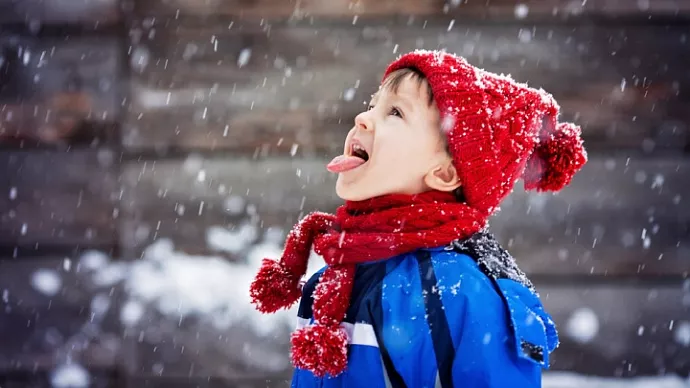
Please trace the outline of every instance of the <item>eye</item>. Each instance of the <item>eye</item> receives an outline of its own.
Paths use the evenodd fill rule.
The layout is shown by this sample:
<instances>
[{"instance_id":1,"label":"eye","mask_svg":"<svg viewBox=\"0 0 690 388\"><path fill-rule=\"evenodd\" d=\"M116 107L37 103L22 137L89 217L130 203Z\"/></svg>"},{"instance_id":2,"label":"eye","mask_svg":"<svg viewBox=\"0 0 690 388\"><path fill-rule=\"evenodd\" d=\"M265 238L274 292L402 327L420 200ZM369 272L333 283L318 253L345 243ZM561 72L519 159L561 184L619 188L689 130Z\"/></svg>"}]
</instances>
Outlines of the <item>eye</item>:
<instances>
[{"instance_id":1,"label":"eye","mask_svg":"<svg viewBox=\"0 0 690 388\"><path fill-rule=\"evenodd\" d=\"M373 109L374 107L374 105L371 105L371 104L367 106L367 111L369 111Z\"/></svg>"},{"instance_id":2,"label":"eye","mask_svg":"<svg viewBox=\"0 0 690 388\"><path fill-rule=\"evenodd\" d=\"M400 110L396 107L392 107L390 113L392 115L402 118L402 114Z\"/></svg>"}]
</instances>

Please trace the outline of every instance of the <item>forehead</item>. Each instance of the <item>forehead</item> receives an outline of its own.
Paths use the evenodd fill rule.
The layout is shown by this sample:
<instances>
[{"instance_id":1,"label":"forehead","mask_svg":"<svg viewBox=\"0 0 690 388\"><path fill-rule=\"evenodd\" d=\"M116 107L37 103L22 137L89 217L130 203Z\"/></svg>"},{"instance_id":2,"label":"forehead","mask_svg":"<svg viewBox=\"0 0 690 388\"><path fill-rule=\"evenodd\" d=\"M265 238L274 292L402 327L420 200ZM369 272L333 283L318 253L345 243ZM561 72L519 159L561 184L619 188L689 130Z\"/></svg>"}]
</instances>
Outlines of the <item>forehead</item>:
<instances>
[{"instance_id":1,"label":"forehead","mask_svg":"<svg viewBox=\"0 0 690 388\"><path fill-rule=\"evenodd\" d=\"M425 100L428 106L433 105L433 97L431 89L426 79L421 78L413 73L403 73L399 74L393 73L387 77L379 87L379 90L371 97L375 99L385 96L390 97L395 96L416 101L420 99Z\"/></svg>"}]
</instances>

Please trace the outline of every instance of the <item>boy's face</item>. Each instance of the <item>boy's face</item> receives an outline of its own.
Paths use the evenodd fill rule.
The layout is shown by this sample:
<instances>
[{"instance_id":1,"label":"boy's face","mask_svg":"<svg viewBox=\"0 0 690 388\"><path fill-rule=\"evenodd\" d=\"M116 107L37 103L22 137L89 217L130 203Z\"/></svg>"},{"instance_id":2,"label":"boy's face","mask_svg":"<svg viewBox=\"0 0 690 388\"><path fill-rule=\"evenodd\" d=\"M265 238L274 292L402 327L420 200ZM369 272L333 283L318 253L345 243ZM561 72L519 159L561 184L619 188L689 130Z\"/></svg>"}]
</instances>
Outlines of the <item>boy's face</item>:
<instances>
[{"instance_id":1,"label":"boy's face","mask_svg":"<svg viewBox=\"0 0 690 388\"><path fill-rule=\"evenodd\" d=\"M359 114L355 119L355 125L348 134L344 146L344 155L336 157L328 166L330 171L339 173L336 185L337 195L344 200L357 201L388 194L417 194L434 188L439 171L452 165L452 159L445 149L445 143L440 129L439 114L435 101L429 105L428 85L409 74L398 85L397 92L388 87L383 87L373 96L368 110Z\"/></svg>"}]
</instances>

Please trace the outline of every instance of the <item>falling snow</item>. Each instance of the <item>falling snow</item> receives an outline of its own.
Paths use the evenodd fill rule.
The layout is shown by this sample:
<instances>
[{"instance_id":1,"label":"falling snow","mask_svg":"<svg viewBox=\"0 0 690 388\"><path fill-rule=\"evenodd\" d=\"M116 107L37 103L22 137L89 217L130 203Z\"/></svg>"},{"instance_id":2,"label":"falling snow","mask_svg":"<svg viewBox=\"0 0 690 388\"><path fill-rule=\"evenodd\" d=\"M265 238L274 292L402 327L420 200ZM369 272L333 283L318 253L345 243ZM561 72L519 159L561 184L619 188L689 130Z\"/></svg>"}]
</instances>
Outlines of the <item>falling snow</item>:
<instances>
[{"instance_id":1,"label":"falling snow","mask_svg":"<svg viewBox=\"0 0 690 388\"><path fill-rule=\"evenodd\" d=\"M354 99L355 93L356 92L354 88L348 88L343 94L343 99L346 101L351 101Z\"/></svg>"},{"instance_id":2,"label":"falling snow","mask_svg":"<svg viewBox=\"0 0 690 388\"><path fill-rule=\"evenodd\" d=\"M110 298L105 294L97 294L92 300L90 305L92 313L96 316L103 316L107 312L110 307L111 303Z\"/></svg>"},{"instance_id":3,"label":"falling snow","mask_svg":"<svg viewBox=\"0 0 690 388\"><path fill-rule=\"evenodd\" d=\"M139 46L134 49L130 57L130 64L133 69L139 72L143 72L149 64L151 55L148 49L142 46Z\"/></svg>"},{"instance_id":4,"label":"falling snow","mask_svg":"<svg viewBox=\"0 0 690 388\"><path fill-rule=\"evenodd\" d=\"M53 296L57 294L60 290L62 285L62 279L59 274L55 271L47 269L40 269L33 274L31 280L31 284L33 288L42 293L48 296Z\"/></svg>"},{"instance_id":5,"label":"falling snow","mask_svg":"<svg viewBox=\"0 0 690 388\"><path fill-rule=\"evenodd\" d=\"M523 4L517 4L515 8L514 14L517 19L522 19L526 18L529 12L529 8L527 5Z\"/></svg>"},{"instance_id":6,"label":"falling snow","mask_svg":"<svg viewBox=\"0 0 690 388\"><path fill-rule=\"evenodd\" d=\"M530 30L524 29L520 29L518 35L518 39L523 43L528 43L532 41L532 33Z\"/></svg>"},{"instance_id":7,"label":"falling snow","mask_svg":"<svg viewBox=\"0 0 690 388\"><path fill-rule=\"evenodd\" d=\"M237 64L240 68L247 65L249 62L252 53L250 48L246 48L241 50L239 55L238 57Z\"/></svg>"},{"instance_id":8,"label":"falling snow","mask_svg":"<svg viewBox=\"0 0 690 388\"><path fill-rule=\"evenodd\" d=\"M217 220L218 225L204 226L199 243L212 253L205 256L186 253L171 240L158 236L161 220L147 220L131 227L137 243L145 241L155 235L157 239L135 260L117 260L102 252L93 250L71 257L58 256L53 265L33 272L28 279L32 292L51 298L50 307L55 297L72 296L68 291L73 276L97 290L88 296L79 313L89 317L92 325L80 332L79 337L100 330L97 322L114 309L113 318L136 334L152 327L156 315L177 324L187 317L193 317L226 334L235 325L240 326L248 322L255 335L264 336L267 342L275 342L275 334L294 325L295 308L272 315L259 314L249 302L248 285L264 257L279 258L285 233L281 228L263 227L256 207L247 203L245 189L230 179L217 186L214 174L203 156L190 154L179 171L195 189L209 188L218 194L217 202L205 196L185 197L166 196L167 188L158 193L160 200L175 198L169 203L165 203L165 210L183 234L187 229L184 219ZM616 130L627 130L642 112L628 112L625 105L640 98L649 103L643 108L659 115L652 138L642 141L640 150L649 153L668 148L670 137L661 136L664 127L675 136L684 136L686 127L665 118L667 107L653 104L654 93L669 92L668 101L683 88L683 80L669 81L666 89L653 77L642 80L654 65L667 72L669 65L660 59L634 58L629 62L636 74L626 73L624 54L634 48L630 44L617 47L621 37L609 36L609 44L601 47L603 60L620 61L623 67L607 70L590 55L600 49L591 42L578 40L579 36L588 36L566 26L552 29L532 26L527 19L538 15L541 8L521 3L510 4L506 11L516 19L516 28L505 28L507 33L488 49L482 42L494 36L482 36L470 26L448 19L462 13L469 2L465 0L448 0L444 9L447 14L442 25L433 26L440 34L412 36L406 42L391 34L396 30L364 28L371 22L356 15L346 21L350 28L366 34L381 34L385 43L375 53L384 56L397 55L407 47L435 45L451 48L453 42L442 41L456 35L463 39L455 48L487 66L501 68L503 61L515 61L509 67L517 74L523 72L538 82L539 70L557 73L569 67L580 70L599 68L605 90L591 89L603 98L588 108L595 111L603 105L608 113L598 119L612 118L620 122L605 123L613 135ZM319 97L282 96L279 88L313 87L317 78L331 75L310 69L312 59L307 52L331 58L322 46L305 46L305 55L295 58L282 52L283 57L248 47L224 51L234 43L219 40L219 35L190 37L188 42L176 41L175 56L181 56L187 67L211 54L218 72L224 66L238 67L251 91L241 90L242 85L211 85L187 89L173 82L148 91L145 86L134 92L136 107L142 110L163 110L191 104L190 119L203 127L199 131L213 141L221 134L219 149L236 139L235 128L242 128L245 123L227 124L217 117L230 104L243 104L259 117L263 106L279 107L281 103L295 113L306 112L312 99L319 98L344 105L359 98L359 81L334 82ZM684 221L687 197L676 192L678 176L666 171L657 172L653 168L630 166L621 159L613 157L605 161L604 168L614 181L623 169L628 183L637 184L639 199L645 194L654 199L648 204L638 203L643 222L612 228L607 223L578 224L581 203L571 200L579 195L578 188L556 198L568 209L553 216L568 222L567 228L549 230L575 242L572 246L549 251L554 265L570 265L602 272L600 252L615 246L624 250L655 258L665 243L681 255L688 252L686 241L668 242L665 235L678 232L662 222L665 217ZM66 242L75 237L66 234L73 217L81 221L80 214L66 216L50 209L52 198L39 198L41 193L13 181L20 187L5 187L9 208L2 216L12 234L22 236L20 240L30 241L33 234L50 233ZM161 28L172 21L147 18L142 21L142 28L133 28L130 32L132 42L128 52L129 68L138 73L176 69L153 43L162 35ZM689 388L690 380L672 377L637 378L625 381L548 371L544 376L544 388L651 388ZM571 312L561 331L570 339L580 344L590 344L602 337L608 317L599 317L590 307L568 306ZM60 354L50 358L57 365L48 377L54 388L92 387L93 378L85 367ZM298 159L297 154L309 154L312 145L302 132L293 137L288 132L295 129L265 126L283 136L277 143L272 140L266 154L257 152L257 160L276 151ZM286 366L284 358L247 341L241 347L241 353L258 364L265 364L277 370ZM24 48L13 59L26 67L46 68L56 48ZM490 268L507 268L509 277L532 286L507 253L490 251L483 263ZM662 324L665 335L671 335L676 347L690 348L690 320L677 320ZM583 204L600 211L598 205L623 206L626 198L615 198L615 192L592 190ZM132 120L125 136L127 146L144 143L147 116L141 113ZM545 196L530 196L525 201L528 216L550 212L555 201ZM597 6L586 0L577 0L553 9L553 16L560 17L581 13ZM10 288L1 288L1 307L9 311L17 303L27 303L28 298ZM92 182L66 211L86 212L89 198L101 188ZM653 324L641 325L635 323L630 325L630 334L650 341L661 329ZM19 206L33 200L46 210L43 220L23 216ZM122 155L106 150L97 150L99 167L116 167ZM94 80L94 89L106 94L115 89L118 81L109 77ZM1 106L3 124L30 119L31 113L25 117ZM315 184L309 169L295 167L294 179L302 184ZM169 131L181 143L189 140L195 128L182 126ZM347 45L358 41L356 35L351 39L323 42L344 47L333 47L333 55L342 57ZM582 53L581 63L558 63L559 56L576 50ZM124 206L138 206L132 193L107 198ZM253 78L254 63L266 62L273 75ZM37 35L46 22L35 18L26 20L28 33ZM172 369L161 359L148 367L147 373L161 374ZM441 127L446 132L455 126L456 116L450 112L442 117ZM631 0L634 8L651 14L652 0ZM100 106L89 107L89 120L107 119ZM318 111L334 117L341 117L340 107L326 105ZM436 292L457 294L461 283L439 286ZM685 296L678 309L690 306L690 279L683 285ZM39 124L59 112L40 112L37 107L33 114ZM50 332L45 335L49 343L69 342L69 338ZM75 11L76 2L62 2L66 9L50 9L62 15ZM34 74L27 79L40 86L51 72ZM586 125L597 126L600 122L588 122L587 108L574 114ZM260 26L269 38L279 29L262 20ZM675 256L668 248L657 260L671 263ZM86 238L103 237L93 229L83 228ZM309 274L320 268L322 261L311 259ZM686 43L688 34L670 37L668 41ZM144 173L155 172L155 163L143 164ZM521 233L511 243L530 244ZM127 111L131 110L129 100L115 102ZM409 22L427 28L426 22L411 17ZM487 333L482 339L485 344L498 340ZM94 63L94 58L85 55L77 62ZM123 209L113 209L113 218L125 214ZM49 220L54 220L61 225L50 230ZM309 27L304 27L296 36L302 39ZM236 220L248 214L252 220L242 222ZM543 239L550 244L559 241L548 236ZM558 45L540 47L544 40ZM241 31L230 22L226 29ZM207 124L215 130L206 132L203 128ZM7 58L0 56L0 66L4 65ZM652 86L644 96L635 94L646 92L650 81ZM174 343L176 338L157 339ZM307 193L301 194L303 209ZM345 72L350 79L360 76ZM457 87L457 83L449 82L447 87ZM527 68L538 68L533 75ZM159 139L145 138L153 144ZM452 68L450 73L457 74L458 68ZM643 264L637 272L646 270ZM99 21L94 17L95 29ZM228 339L218 337L220 343ZM268 190L260 197L269 196ZM175 19L181 14L178 8ZM547 50L550 46L559 50ZM83 189L75 186L75 192Z\"/></svg>"},{"instance_id":9,"label":"falling snow","mask_svg":"<svg viewBox=\"0 0 690 388\"><path fill-rule=\"evenodd\" d=\"M107 264L110 259L109 256L102 252L90 250L84 253L80 256L79 263L80 268L93 271L98 269L102 267Z\"/></svg>"},{"instance_id":10,"label":"falling snow","mask_svg":"<svg viewBox=\"0 0 690 388\"><path fill-rule=\"evenodd\" d=\"M446 133L450 132L451 129L454 128L456 120L455 116L452 114L447 114L443 117L441 125L442 131Z\"/></svg>"},{"instance_id":11,"label":"falling snow","mask_svg":"<svg viewBox=\"0 0 690 388\"><path fill-rule=\"evenodd\" d=\"M90 376L87 370L83 366L76 364L64 364L66 365L61 365L54 369L51 374L51 383L54 388L85 388L89 386L90 382Z\"/></svg>"},{"instance_id":12,"label":"falling snow","mask_svg":"<svg viewBox=\"0 0 690 388\"><path fill-rule=\"evenodd\" d=\"M674 333L674 338L677 343L681 345L686 347L690 347L690 321L684 321L677 324Z\"/></svg>"},{"instance_id":13,"label":"falling snow","mask_svg":"<svg viewBox=\"0 0 690 388\"><path fill-rule=\"evenodd\" d=\"M149 246L141 260L130 262L115 262L102 252L88 251L76 260L80 273L90 275L106 292L113 284L122 283L126 292L126 300L120 307L118 318L125 327L136 328L146 324L150 309L176 322L186 316L193 316L203 320L221 331L246 320L253 322L251 326L257 335L266 336L294 325L295 309L282 311L274 315L264 315L255 311L245 292L263 257L279 258L284 233L274 228L262 241L257 240L256 228L248 224L231 234L220 234L216 243L221 246L220 240L236 240L232 243L224 242L225 246L235 252L244 252L247 260L233 263L219 257L189 255L175 250L172 242L163 238ZM591 309L581 308L574 311L567 323L564 331L570 338L583 343L593 341L599 329L599 320ZM545 373L543 387L548 388L579 388L585 381L588 387L612 388L623 387L616 379L589 378L567 373ZM55 387L73 387L88 386L90 379L88 372L77 364L64 364L55 369L51 378ZM51 270L40 270L33 274L32 285L47 295L56 293L61 284L59 273ZM624 387L684 387L678 378L666 377L652 380L641 378L629 380ZM113 306L107 292L96 294L91 303L91 313L101 317ZM690 322L675 322L672 328L676 342L682 346L690 346ZM265 358L276 370L285 367L284 360L271 353L262 354L259 349L246 348L247 357ZM308 274L312 274L323 265L322 261L311 258ZM453 292L460 284L443 288ZM490 335L481 339L486 343L493 340ZM5 289L3 299L6 303L9 297ZM643 336L645 329L639 328L637 333ZM242 199L238 206L246 206Z\"/></svg>"},{"instance_id":14,"label":"falling snow","mask_svg":"<svg viewBox=\"0 0 690 388\"><path fill-rule=\"evenodd\" d=\"M225 211L232 215L240 215L244 211L245 207L245 200L240 196L236 195L232 195L224 200L223 205Z\"/></svg>"},{"instance_id":15,"label":"falling snow","mask_svg":"<svg viewBox=\"0 0 690 388\"><path fill-rule=\"evenodd\" d=\"M183 60L188 61L194 57L197 53L199 49L197 44L192 43L188 43L185 47L185 48L182 55Z\"/></svg>"},{"instance_id":16,"label":"falling snow","mask_svg":"<svg viewBox=\"0 0 690 388\"><path fill-rule=\"evenodd\" d=\"M587 343L593 340L599 332L599 320L595 312L588 308L579 308L574 311L566 323L565 332L572 339L581 343Z\"/></svg>"},{"instance_id":17,"label":"falling snow","mask_svg":"<svg viewBox=\"0 0 690 388\"><path fill-rule=\"evenodd\" d=\"M143 304L135 300L128 300L121 309L119 318L122 323L126 326L133 326L137 324L144 315L145 307Z\"/></svg>"},{"instance_id":18,"label":"falling snow","mask_svg":"<svg viewBox=\"0 0 690 388\"><path fill-rule=\"evenodd\" d=\"M639 10L645 11L649 10L651 0L637 0L637 6Z\"/></svg>"}]
</instances>

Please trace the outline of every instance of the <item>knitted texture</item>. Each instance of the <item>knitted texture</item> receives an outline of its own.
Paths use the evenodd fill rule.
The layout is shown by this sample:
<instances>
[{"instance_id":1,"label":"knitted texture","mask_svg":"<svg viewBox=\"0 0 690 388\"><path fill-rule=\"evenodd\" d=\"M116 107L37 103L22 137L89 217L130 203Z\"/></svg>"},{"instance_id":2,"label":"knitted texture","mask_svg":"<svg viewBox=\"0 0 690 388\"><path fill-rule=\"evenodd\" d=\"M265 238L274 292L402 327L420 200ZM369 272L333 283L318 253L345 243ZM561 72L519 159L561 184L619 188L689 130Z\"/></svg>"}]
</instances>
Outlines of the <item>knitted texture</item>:
<instances>
[{"instance_id":1,"label":"knitted texture","mask_svg":"<svg viewBox=\"0 0 690 388\"><path fill-rule=\"evenodd\" d=\"M578 126L556 122L559 108L551 95L515 82L508 77L492 74L474 67L460 57L442 52L418 50L401 56L386 69L384 79L393 71L408 67L417 69L425 75L433 92L454 164L459 174L466 202L458 203L452 194L432 191L413 196L393 194L357 202L347 201L334 215L317 212L309 214L288 235L280 262L265 259L250 288L252 302L258 310L267 313L292 306L301 296L300 282L306 271L309 253L312 248L323 257L328 265L315 289L313 305L315 324L299 330L291 335L293 364L320 376L340 374L347 366L347 336L340 326L348 307L357 263L376 261L418 249L446 245L455 240L467 238L482 230L503 199L511 192L516 181L523 176L527 190L556 191L569 184L573 176L587 161Z\"/></svg>"},{"instance_id":2,"label":"knitted texture","mask_svg":"<svg viewBox=\"0 0 690 388\"><path fill-rule=\"evenodd\" d=\"M347 342L340 325L348 308L353 284L356 264L384 259L421 248L428 248L446 245L459 238L469 237L486 226L486 218L479 212L463 203L456 202L453 194L433 191L416 195L388 195L357 202L349 201L337 209L335 215L317 212L309 214L290 233L286 241L284 253L279 263L266 258L250 288L251 301L261 312L273 312L281 308L288 308L296 301L295 292L300 287L299 283L306 270L310 247L323 257L328 266L322 275L314 293L314 317L316 325L301 329L292 335L292 361L295 366L312 371L316 376L337 375L345 369L347 357Z\"/></svg>"},{"instance_id":3,"label":"knitted texture","mask_svg":"<svg viewBox=\"0 0 690 388\"><path fill-rule=\"evenodd\" d=\"M503 199L511 192L517 180L524 176L526 190L557 191L569 184L573 176L587 162L587 155L583 147L579 127L572 124L557 124L559 107L550 94L517 83L507 76L493 74L472 66L464 59L455 55L438 51L418 50L401 56L389 65L384 74L384 80L391 72L404 68L415 68L425 75L433 92L434 98L440 112L442 128L446 134L448 145L463 186L463 192L469 205L488 216L494 213Z\"/></svg>"}]
</instances>

